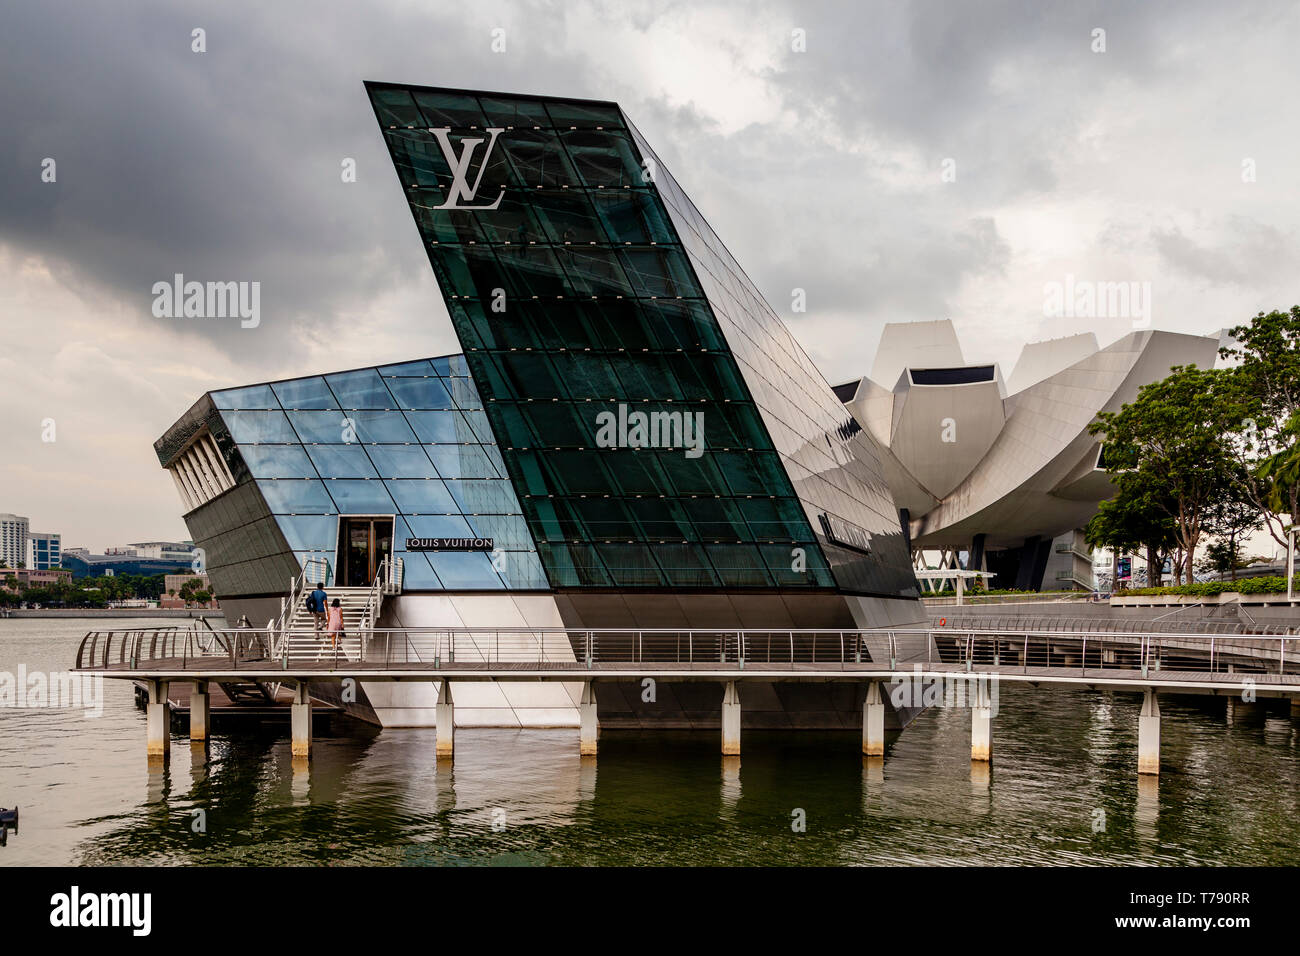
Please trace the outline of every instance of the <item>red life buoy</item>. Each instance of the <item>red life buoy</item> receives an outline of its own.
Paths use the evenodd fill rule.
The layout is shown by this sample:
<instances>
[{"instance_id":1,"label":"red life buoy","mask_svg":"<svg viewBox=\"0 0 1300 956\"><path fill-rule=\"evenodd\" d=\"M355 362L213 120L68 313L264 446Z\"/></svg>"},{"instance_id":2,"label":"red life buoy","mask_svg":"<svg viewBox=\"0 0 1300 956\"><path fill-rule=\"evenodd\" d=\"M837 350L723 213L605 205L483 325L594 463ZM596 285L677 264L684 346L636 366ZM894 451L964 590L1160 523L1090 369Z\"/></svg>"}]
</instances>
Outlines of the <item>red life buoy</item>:
<instances>
[{"instance_id":1,"label":"red life buoy","mask_svg":"<svg viewBox=\"0 0 1300 956\"><path fill-rule=\"evenodd\" d=\"M946 626L946 617L940 619L939 626Z\"/></svg>"}]
</instances>

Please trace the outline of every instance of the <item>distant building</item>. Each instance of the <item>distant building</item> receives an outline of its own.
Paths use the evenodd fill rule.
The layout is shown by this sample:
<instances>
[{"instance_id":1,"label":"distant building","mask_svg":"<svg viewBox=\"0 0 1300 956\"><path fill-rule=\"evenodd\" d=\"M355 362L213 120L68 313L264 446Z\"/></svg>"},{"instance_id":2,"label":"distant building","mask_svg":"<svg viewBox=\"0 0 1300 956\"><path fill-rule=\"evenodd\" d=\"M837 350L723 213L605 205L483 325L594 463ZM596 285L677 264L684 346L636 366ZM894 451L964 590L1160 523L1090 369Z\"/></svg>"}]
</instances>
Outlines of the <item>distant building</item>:
<instances>
[{"instance_id":1,"label":"distant building","mask_svg":"<svg viewBox=\"0 0 1300 956\"><path fill-rule=\"evenodd\" d=\"M29 546L29 554L28 567L35 569L42 570L60 567L62 558L61 547L61 535L56 533L31 532L28 536Z\"/></svg>"},{"instance_id":2,"label":"distant building","mask_svg":"<svg viewBox=\"0 0 1300 956\"><path fill-rule=\"evenodd\" d=\"M40 587L61 582L70 582L74 576L70 571L59 569L0 569L0 586L8 590L17 590L19 586Z\"/></svg>"},{"instance_id":3,"label":"distant building","mask_svg":"<svg viewBox=\"0 0 1300 956\"><path fill-rule=\"evenodd\" d=\"M195 605L186 603L184 599L180 597L181 591L187 582L194 581L200 582L202 589L212 595L212 588L206 573L198 574L169 574L165 575L163 592L158 603L161 608L183 608ZM219 609L220 604L214 599L197 606L210 609Z\"/></svg>"},{"instance_id":4,"label":"distant building","mask_svg":"<svg viewBox=\"0 0 1300 956\"><path fill-rule=\"evenodd\" d=\"M176 542L157 541L132 543L127 546L136 557L159 560L183 560L190 563L193 559L195 548L193 541Z\"/></svg>"},{"instance_id":5,"label":"distant building","mask_svg":"<svg viewBox=\"0 0 1300 956\"><path fill-rule=\"evenodd\" d=\"M1010 377L1004 381L999 365L968 363L951 321L886 324L870 375L834 389L853 417L853 425L870 433L878 450L879 467L899 511L899 524L919 564L925 552L940 552L942 566L994 572L992 587L1027 590L1092 589L1095 585L1092 553L1081 530L1116 491L1103 461L1101 443L1088 429L1100 411L1113 412L1134 399L1142 385L1164 378L1175 364L1214 368L1221 338L1149 329L1131 332L1102 349L1092 333L1026 344Z\"/></svg>"},{"instance_id":6,"label":"distant building","mask_svg":"<svg viewBox=\"0 0 1300 956\"><path fill-rule=\"evenodd\" d=\"M77 578L117 575L152 575L191 571L191 558L188 553L183 557L172 559L143 558L133 554L93 554L80 549L70 549L63 554L62 563Z\"/></svg>"},{"instance_id":7,"label":"distant building","mask_svg":"<svg viewBox=\"0 0 1300 956\"><path fill-rule=\"evenodd\" d=\"M7 513L0 513L0 561L8 568L18 568L26 566L29 528L29 518Z\"/></svg>"}]
</instances>

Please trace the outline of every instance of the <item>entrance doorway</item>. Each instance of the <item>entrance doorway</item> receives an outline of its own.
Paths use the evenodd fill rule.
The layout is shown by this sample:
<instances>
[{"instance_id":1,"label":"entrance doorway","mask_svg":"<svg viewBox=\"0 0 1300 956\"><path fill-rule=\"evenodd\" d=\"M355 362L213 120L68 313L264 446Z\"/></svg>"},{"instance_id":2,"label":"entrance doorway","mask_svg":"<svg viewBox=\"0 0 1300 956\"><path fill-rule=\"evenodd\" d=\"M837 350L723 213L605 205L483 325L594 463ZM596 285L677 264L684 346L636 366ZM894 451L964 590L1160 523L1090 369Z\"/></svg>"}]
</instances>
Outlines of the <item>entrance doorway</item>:
<instances>
[{"instance_id":1,"label":"entrance doorway","mask_svg":"<svg viewBox=\"0 0 1300 956\"><path fill-rule=\"evenodd\" d=\"M381 563L392 555L393 517L359 516L340 516L337 562L337 583L343 587L364 587L372 584L379 572Z\"/></svg>"}]
</instances>

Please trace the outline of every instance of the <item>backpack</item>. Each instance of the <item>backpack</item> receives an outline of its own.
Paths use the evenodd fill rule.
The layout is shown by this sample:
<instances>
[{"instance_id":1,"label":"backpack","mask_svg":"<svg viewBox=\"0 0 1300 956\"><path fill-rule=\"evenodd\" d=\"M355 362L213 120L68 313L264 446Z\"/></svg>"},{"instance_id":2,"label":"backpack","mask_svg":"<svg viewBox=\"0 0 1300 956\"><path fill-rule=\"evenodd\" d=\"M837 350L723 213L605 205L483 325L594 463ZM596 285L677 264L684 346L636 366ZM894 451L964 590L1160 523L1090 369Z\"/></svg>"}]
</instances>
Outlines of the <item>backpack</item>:
<instances>
[{"instance_id":1,"label":"backpack","mask_svg":"<svg viewBox=\"0 0 1300 956\"><path fill-rule=\"evenodd\" d=\"M305 608L310 612L314 612L315 610L314 591L312 594L308 594L305 600Z\"/></svg>"}]
</instances>

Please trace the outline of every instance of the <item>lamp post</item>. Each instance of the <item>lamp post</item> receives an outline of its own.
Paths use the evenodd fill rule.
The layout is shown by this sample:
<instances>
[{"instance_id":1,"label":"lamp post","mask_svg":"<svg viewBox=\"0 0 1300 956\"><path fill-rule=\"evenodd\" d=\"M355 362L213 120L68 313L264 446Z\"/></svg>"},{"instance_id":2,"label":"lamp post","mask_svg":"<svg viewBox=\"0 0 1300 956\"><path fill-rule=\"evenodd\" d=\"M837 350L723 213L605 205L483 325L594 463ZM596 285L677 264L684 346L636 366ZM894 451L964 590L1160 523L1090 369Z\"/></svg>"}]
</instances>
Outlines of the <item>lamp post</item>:
<instances>
[{"instance_id":1,"label":"lamp post","mask_svg":"<svg viewBox=\"0 0 1300 956\"><path fill-rule=\"evenodd\" d=\"M1295 539L1296 528L1293 526L1288 529L1287 571L1287 593L1289 605L1294 600L1293 594L1294 561Z\"/></svg>"}]
</instances>

